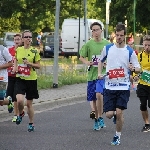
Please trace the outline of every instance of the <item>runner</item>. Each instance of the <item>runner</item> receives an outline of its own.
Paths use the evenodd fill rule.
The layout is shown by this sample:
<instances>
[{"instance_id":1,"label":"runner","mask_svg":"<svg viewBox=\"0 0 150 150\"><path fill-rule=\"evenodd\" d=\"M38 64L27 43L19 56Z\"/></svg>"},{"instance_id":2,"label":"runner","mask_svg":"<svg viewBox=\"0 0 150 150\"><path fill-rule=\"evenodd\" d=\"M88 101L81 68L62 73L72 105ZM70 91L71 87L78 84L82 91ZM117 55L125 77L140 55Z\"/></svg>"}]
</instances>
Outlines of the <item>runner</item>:
<instances>
[{"instance_id":1,"label":"runner","mask_svg":"<svg viewBox=\"0 0 150 150\"><path fill-rule=\"evenodd\" d=\"M92 39L90 40L84 45L80 51L80 60L85 64L89 66L88 69L88 77L87 96L87 101L93 101L93 105L95 112L95 118L93 130L101 130L99 129L105 127L104 121L102 117L103 109L103 97L102 92L103 94L103 88L104 80L99 80L97 79L98 73L98 63L100 55L102 50L105 45L109 44L109 42L108 41L101 38L102 26L98 22L94 22L91 26L92 34ZM88 59L85 58L87 57ZM90 115L91 117L91 114Z\"/></svg>"},{"instance_id":2,"label":"runner","mask_svg":"<svg viewBox=\"0 0 150 150\"><path fill-rule=\"evenodd\" d=\"M6 97L8 96L12 97L12 102L14 102L14 116L12 120L12 122L16 122L18 111L17 106L16 91L15 92L16 88L15 86L16 82L16 73L13 72L13 67L10 67L7 69L8 73L8 84L6 93ZM16 54L16 50L21 44L22 46L22 39L20 34L16 34L15 36L14 34L14 43L15 45L13 47L9 48L9 52L12 56L14 62L15 52ZM24 115L24 114L25 113L21 114Z\"/></svg>"},{"instance_id":3,"label":"runner","mask_svg":"<svg viewBox=\"0 0 150 150\"><path fill-rule=\"evenodd\" d=\"M140 72L140 65L138 61L137 57L134 51L130 47L126 45L124 41L126 32L125 29L125 25L119 23L116 27L116 32L115 30L116 38L116 43L110 44L105 47L104 48L101 55L101 61L98 65L98 76L101 80L103 78L102 71L102 67L103 63L107 58L106 71L108 75L105 78L104 102L104 112L106 112L106 117L111 118L115 115L115 110L116 112L116 135L115 133L112 143L111 141L111 145L120 145L120 139L123 123L123 110L127 109L127 104L129 100L130 92L130 88L129 69L137 73Z\"/></svg>"},{"instance_id":4,"label":"runner","mask_svg":"<svg viewBox=\"0 0 150 150\"><path fill-rule=\"evenodd\" d=\"M140 63L142 70L142 71L137 88L137 95L140 100L140 108L143 119L145 124L142 130L140 131L145 132L146 132L150 131L149 114L148 115L147 104L148 104L149 109L150 107L150 57L149 59L150 51L150 35L146 35L143 37L143 41L144 51L142 51L142 52L138 54L138 59Z\"/></svg>"},{"instance_id":5,"label":"runner","mask_svg":"<svg viewBox=\"0 0 150 150\"><path fill-rule=\"evenodd\" d=\"M34 118L34 112L32 104L33 100L34 99L38 99L39 97L38 91L37 88L37 75L35 69L39 69L40 67L40 56L38 52L38 50L36 50L31 46L32 38L32 34L29 30L25 30L22 34L22 38L24 43L24 46L20 47L17 48L16 59L15 63L14 64L14 68L17 72L18 70L17 77L18 77L16 82L17 102L19 113L21 115L17 116L16 124L18 125L21 123L22 119L22 115L24 107L24 97L26 94L27 104L27 111L29 118L28 132L33 131L34 131L34 124L33 126Z\"/></svg>"},{"instance_id":6,"label":"runner","mask_svg":"<svg viewBox=\"0 0 150 150\"><path fill-rule=\"evenodd\" d=\"M9 95L6 99L6 90L8 79L8 77L7 68L12 66L13 65L12 60L12 58L7 48L6 48L1 45L0 46L0 104L1 106L6 105L8 106L8 110L10 114L13 110L12 98Z\"/></svg>"}]
</instances>

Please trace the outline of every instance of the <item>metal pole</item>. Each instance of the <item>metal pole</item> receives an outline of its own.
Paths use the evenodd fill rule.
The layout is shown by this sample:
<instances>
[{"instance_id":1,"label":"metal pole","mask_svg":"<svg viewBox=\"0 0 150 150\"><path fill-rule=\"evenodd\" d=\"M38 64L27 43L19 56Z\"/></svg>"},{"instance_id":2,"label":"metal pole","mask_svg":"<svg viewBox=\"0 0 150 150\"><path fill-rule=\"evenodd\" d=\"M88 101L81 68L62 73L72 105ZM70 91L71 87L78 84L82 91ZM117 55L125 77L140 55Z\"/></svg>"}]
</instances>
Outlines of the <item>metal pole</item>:
<instances>
[{"instance_id":1,"label":"metal pole","mask_svg":"<svg viewBox=\"0 0 150 150\"><path fill-rule=\"evenodd\" d=\"M79 29L78 42L78 53L77 56L79 60L80 55L79 57L80 44L80 24L81 12L81 0L79 0Z\"/></svg>"},{"instance_id":2,"label":"metal pole","mask_svg":"<svg viewBox=\"0 0 150 150\"><path fill-rule=\"evenodd\" d=\"M84 0L84 18L85 32L85 41L84 41L86 44L87 40L87 0Z\"/></svg>"},{"instance_id":3,"label":"metal pole","mask_svg":"<svg viewBox=\"0 0 150 150\"><path fill-rule=\"evenodd\" d=\"M134 40L135 38L135 30L136 18L136 12L135 14L136 8L136 0L134 0L134 5L132 6L134 6L133 10L133 14L134 22L133 26L134 32L133 30L134 36Z\"/></svg>"},{"instance_id":4,"label":"metal pole","mask_svg":"<svg viewBox=\"0 0 150 150\"><path fill-rule=\"evenodd\" d=\"M109 19L109 12L110 10L109 9L111 1L112 0L107 0L106 3L106 40L108 37L108 33Z\"/></svg>"},{"instance_id":5,"label":"metal pole","mask_svg":"<svg viewBox=\"0 0 150 150\"><path fill-rule=\"evenodd\" d=\"M56 5L55 20L55 26L54 41L54 58L53 73L53 88L58 88L58 59L59 45L59 20L60 6L60 0L56 0Z\"/></svg>"}]
</instances>

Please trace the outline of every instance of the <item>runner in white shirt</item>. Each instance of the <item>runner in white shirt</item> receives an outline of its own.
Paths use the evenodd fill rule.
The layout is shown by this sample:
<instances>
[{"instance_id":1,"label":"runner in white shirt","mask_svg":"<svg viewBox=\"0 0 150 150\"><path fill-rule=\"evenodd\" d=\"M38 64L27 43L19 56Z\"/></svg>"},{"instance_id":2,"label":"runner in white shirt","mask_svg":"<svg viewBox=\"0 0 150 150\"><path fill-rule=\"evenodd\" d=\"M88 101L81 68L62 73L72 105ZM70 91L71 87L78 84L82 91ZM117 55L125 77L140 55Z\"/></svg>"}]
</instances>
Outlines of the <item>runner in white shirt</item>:
<instances>
[{"instance_id":1,"label":"runner in white shirt","mask_svg":"<svg viewBox=\"0 0 150 150\"><path fill-rule=\"evenodd\" d=\"M99 78L101 79L103 77L102 72L102 66L103 62L107 59L107 63L106 68L107 76L105 77L105 81L104 100L104 112L106 112L106 117L111 118L116 114L116 120L114 120L114 122L116 121L116 133L111 144L112 145L120 145L120 140L121 132L123 124L123 110L127 109L127 104L129 100L130 92L130 71L133 71L137 73L140 72L140 65L138 62L137 56L136 55L132 48L126 45L124 41L125 39L125 26L122 24L118 24L116 27L115 36L116 34L116 43L105 46L101 54L101 62L99 62L98 77Z\"/></svg>"},{"instance_id":2,"label":"runner in white shirt","mask_svg":"<svg viewBox=\"0 0 150 150\"><path fill-rule=\"evenodd\" d=\"M0 46L0 104L1 106L6 105L8 105L8 110L10 114L13 110L12 100L10 96L9 95L6 99L5 97L6 93L6 89L8 80L8 75L7 68L12 66L13 65L12 61L12 57L9 52L7 48L6 48L1 45Z\"/></svg>"}]
</instances>

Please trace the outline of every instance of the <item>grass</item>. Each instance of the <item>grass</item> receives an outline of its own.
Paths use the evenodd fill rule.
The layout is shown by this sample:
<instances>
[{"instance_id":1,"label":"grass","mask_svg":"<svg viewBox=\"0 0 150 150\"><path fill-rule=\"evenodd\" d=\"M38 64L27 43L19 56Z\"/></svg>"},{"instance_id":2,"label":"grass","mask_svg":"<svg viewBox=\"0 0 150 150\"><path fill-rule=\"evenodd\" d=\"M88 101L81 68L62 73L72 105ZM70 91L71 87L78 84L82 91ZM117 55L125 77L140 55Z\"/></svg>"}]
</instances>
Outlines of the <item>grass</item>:
<instances>
[{"instance_id":1,"label":"grass","mask_svg":"<svg viewBox=\"0 0 150 150\"><path fill-rule=\"evenodd\" d=\"M82 64L80 60L77 60L79 59L75 56L69 58L59 57L58 59L58 63L59 65L66 64ZM48 58L46 59L42 59L41 61L41 65L53 65L54 63L54 58Z\"/></svg>"},{"instance_id":2,"label":"grass","mask_svg":"<svg viewBox=\"0 0 150 150\"><path fill-rule=\"evenodd\" d=\"M87 78L86 76L87 74L84 68L76 69L77 60L73 61L72 59L62 59L59 63L59 67L60 65L62 69L63 70L58 73L58 87L62 87L61 86L74 84L85 83L87 82ZM52 88L53 86L53 73L47 73L47 62L45 63L42 62L41 64L41 68L42 69L38 70L38 89L43 89Z\"/></svg>"}]
</instances>

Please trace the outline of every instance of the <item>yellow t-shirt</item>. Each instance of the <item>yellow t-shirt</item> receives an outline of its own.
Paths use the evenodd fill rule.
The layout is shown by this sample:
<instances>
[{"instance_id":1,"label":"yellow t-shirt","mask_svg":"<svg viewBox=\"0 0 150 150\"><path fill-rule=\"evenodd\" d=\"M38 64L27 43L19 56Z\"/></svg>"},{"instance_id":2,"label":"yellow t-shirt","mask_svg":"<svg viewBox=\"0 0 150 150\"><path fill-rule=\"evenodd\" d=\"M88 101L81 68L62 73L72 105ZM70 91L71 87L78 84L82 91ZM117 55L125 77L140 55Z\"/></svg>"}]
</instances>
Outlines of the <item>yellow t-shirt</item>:
<instances>
[{"instance_id":1,"label":"yellow t-shirt","mask_svg":"<svg viewBox=\"0 0 150 150\"><path fill-rule=\"evenodd\" d=\"M24 46L20 47L17 48L16 56L15 56L17 60L18 66L20 66L24 64L23 62L23 58L26 58L29 62L33 63L34 62L34 58L35 58L35 62L40 61L40 59L41 59L39 54L38 51L39 50L37 50L32 47L31 47L28 49L24 49ZM21 76L17 74L16 76L22 78L20 79L31 80L35 80L37 79L37 75L35 69L31 67L30 70L30 75L28 76Z\"/></svg>"},{"instance_id":2,"label":"yellow t-shirt","mask_svg":"<svg viewBox=\"0 0 150 150\"><path fill-rule=\"evenodd\" d=\"M138 61L139 61L143 72L139 80L139 83L143 85L147 85L150 86L150 60L149 56L150 58L149 54L148 54L144 51L138 54ZM142 59L141 61L141 57L142 55Z\"/></svg>"}]
</instances>

